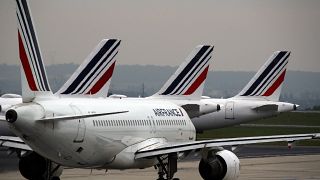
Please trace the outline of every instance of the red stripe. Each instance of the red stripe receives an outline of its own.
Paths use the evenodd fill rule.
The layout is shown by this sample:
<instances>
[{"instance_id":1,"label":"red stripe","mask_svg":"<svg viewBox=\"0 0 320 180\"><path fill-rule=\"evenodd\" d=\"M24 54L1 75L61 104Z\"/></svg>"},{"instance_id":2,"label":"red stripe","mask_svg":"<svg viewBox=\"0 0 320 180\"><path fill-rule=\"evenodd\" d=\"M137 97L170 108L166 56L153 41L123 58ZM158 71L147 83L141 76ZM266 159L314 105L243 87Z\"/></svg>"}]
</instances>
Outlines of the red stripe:
<instances>
[{"instance_id":1,"label":"red stripe","mask_svg":"<svg viewBox=\"0 0 320 180\"><path fill-rule=\"evenodd\" d=\"M24 70L29 87L32 91L38 91L36 84L33 77L32 70L31 70L27 55L26 54L22 40L20 34L20 32L18 32L19 50L20 59Z\"/></svg>"},{"instance_id":2,"label":"red stripe","mask_svg":"<svg viewBox=\"0 0 320 180\"><path fill-rule=\"evenodd\" d=\"M278 89L278 88L282 83L284 81L286 70L284 70L284 71L273 84L262 96L269 96L273 94L276 89Z\"/></svg>"},{"instance_id":3,"label":"red stripe","mask_svg":"<svg viewBox=\"0 0 320 180\"><path fill-rule=\"evenodd\" d=\"M197 89L202 83L205 79L206 79L209 66L208 65L205 69L195 81L183 95L189 95L195 92Z\"/></svg>"},{"instance_id":4,"label":"red stripe","mask_svg":"<svg viewBox=\"0 0 320 180\"><path fill-rule=\"evenodd\" d=\"M102 76L90 90L85 94L96 94L99 90L100 92L100 90L111 77L112 76L115 64L115 61L110 67Z\"/></svg>"}]
</instances>

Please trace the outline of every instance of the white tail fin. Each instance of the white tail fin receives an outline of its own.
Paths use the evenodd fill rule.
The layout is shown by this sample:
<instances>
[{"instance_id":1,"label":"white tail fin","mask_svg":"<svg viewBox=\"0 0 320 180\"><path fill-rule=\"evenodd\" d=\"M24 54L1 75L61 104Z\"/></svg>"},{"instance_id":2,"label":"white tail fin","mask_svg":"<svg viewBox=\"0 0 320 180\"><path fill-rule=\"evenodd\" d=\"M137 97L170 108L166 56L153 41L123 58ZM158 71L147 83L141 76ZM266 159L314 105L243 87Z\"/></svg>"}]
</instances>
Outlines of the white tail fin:
<instances>
[{"instance_id":1,"label":"white tail fin","mask_svg":"<svg viewBox=\"0 0 320 180\"><path fill-rule=\"evenodd\" d=\"M259 97L263 98L267 100L275 101L279 101L282 85L285 77L288 60L289 55L290 57L290 52L286 51L278 51L273 53L273 54L268 60L260 69L250 81L244 88L236 97Z\"/></svg>"},{"instance_id":2,"label":"white tail fin","mask_svg":"<svg viewBox=\"0 0 320 180\"><path fill-rule=\"evenodd\" d=\"M207 45L199 45L192 51L186 59L179 67L176 72L175 72L158 92L151 97L173 98L196 99L200 99L203 93L204 83L207 76L208 71L210 62L212 56L213 46Z\"/></svg>"},{"instance_id":3,"label":"white tail fin","mask_svg":"<svg viewBox=\"0 0 320 180\"><path fill-rule=\"evenodd\" d=\"M34 26L31 14L27 0L16 0L17 6L18 31L19 54L22 67L21 70L22 76L21 80L22 84L22 96L24 102L28 102L38 95L45 94L52 94L47 77L45 68L43 62L41 53Z\"/></svg>"},{"instance_id":4,"label":"white tail fin","mask_svg":"<svg viewBox=\"0 0 320 180\"><path fill-rule=\"evenodd\" d=\"M56 94L71 95L78 95L100 97L107 97L108 91L116 61L115 57L118 53L119 47L121 41L116 39L104 39L99 43L85 60L74 73L69 79L60 89Z\"/></svg>"}]
</instances>

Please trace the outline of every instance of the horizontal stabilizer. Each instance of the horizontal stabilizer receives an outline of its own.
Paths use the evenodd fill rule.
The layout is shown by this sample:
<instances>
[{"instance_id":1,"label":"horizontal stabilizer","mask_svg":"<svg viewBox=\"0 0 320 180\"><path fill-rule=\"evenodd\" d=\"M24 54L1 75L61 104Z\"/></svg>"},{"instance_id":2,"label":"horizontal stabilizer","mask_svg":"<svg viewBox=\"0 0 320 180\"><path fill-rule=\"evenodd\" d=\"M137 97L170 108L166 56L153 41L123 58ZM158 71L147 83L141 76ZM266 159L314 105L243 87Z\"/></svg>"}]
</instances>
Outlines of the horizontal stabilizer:
<instances>
[{"instance_id":1,"label":"horizontal stabilizer","mask_svg":"<svg viewBox=\"0 0 320 180\"><path fill-rule=\"evenodd\" d=\"M187 112L187 113L190 118L198 117L203 115L218 111L220 110L220 105L218 104L205 104L199 103L201 104L185 104L180 106Z\"/></svg>"},{"instance_id":2,"label":"horizontal stabilizer","mask_svg":"<svg viewBox=\"0 0 320 180\"><path fill-rule=\"evenodd\" d=\"M268 105L264 105L252 108L253 110L260 111L265 111L263 112L272 111L278 111L278 105L274 104L266 104Z\"/></svg>"},{"instance_id":3,"label":"horizontal stabilizer","mask_svg":"<svg viewBox=\"0 0 320 180\"><path fill-rule=\"evenodd\" d=\"M79 115L64 116L50 117L38 120L38 121L42 121L57 120L70 120L86 118L102 116L118 114L130 112L128 111L119 111L117 112L100 113L87 114Z\"/></svg>"}]
</instances>

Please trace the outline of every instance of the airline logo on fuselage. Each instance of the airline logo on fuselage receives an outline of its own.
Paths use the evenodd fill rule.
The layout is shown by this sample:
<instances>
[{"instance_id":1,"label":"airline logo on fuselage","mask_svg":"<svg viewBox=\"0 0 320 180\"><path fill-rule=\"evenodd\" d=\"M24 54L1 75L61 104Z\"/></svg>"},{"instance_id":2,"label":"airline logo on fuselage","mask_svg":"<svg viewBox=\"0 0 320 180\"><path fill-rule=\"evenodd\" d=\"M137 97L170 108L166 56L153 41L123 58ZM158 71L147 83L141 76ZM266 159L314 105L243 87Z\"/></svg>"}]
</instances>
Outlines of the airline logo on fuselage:
<instances>
[{"instance_id":1,"label":"airline logo on fuselage","mask_svg":"<svg viewBox=\"0 0 320 180\"><path fill-rule=\"evenodd\" d=\"M180 110L182 109L169 109L155 108L157 109L153 109L155 116L174 116L178 117L180 116L184 116L182 111Z\"/></svg>"}]
</instances>

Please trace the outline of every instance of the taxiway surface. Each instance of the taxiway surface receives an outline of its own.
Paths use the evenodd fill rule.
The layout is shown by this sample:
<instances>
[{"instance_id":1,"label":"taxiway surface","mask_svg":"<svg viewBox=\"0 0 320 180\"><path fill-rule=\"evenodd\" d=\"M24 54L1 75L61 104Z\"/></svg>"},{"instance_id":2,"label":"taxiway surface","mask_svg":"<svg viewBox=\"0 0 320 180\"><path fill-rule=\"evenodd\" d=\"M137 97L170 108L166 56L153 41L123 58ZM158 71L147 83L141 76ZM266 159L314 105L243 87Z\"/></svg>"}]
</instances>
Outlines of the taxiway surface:
<instances>
[{"instance_id":1,"label":"taxiway surface","mask_svg":"<svg viewBox=\"0 0 320 180\"><path fill-rule=\"evenodd\" d=\"M245 150L240 150L239 153L241 164L241 171L239 179L242 180L253 180L288 179L292 180L299 179L320 179L320 158L319 147L309 148L301 148L295 151L287 151L282 147L272 147L274 148L266 147L246 147ZM157 171L153 168L147 168L149 169L137 170L127 170L123 171L115 170L110 170L106 172L103 170L75 169L65 169L61 178L63 180L105 180L109 179L130 180L144 180L157 179ZM1 162L0 180L14 180L23 179L17 169L17 159L13 157L8 157L3 154L0 157ZM193 160L189 160L178 163L178 173L174 176L183 180L192 180L201 179L198 172L198 161ZM7 169L3 168L3 162L6 162ZM255 154L259 156L264 154L264 157L253 157Z\"/></svg>"}]
</instances>

